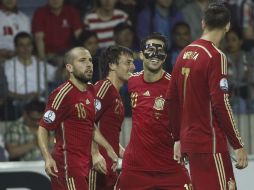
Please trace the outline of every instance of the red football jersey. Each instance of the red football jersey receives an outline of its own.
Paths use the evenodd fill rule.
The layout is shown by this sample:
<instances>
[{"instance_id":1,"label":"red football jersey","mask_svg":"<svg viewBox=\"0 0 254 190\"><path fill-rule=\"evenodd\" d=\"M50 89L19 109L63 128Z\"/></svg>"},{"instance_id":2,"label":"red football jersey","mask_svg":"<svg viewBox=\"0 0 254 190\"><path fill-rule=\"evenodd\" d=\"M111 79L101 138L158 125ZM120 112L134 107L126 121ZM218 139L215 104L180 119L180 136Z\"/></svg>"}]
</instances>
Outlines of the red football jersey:
<instances>
[{"instance_id":1,"label":"red football jersey","mask_svg":"<svg viewBox=\"0 0 254 190\"><path fill-rule=\"evenodd\" d=\"M60 175L67 175L71 170L72 176L81 176L88 175L89 168L90 164L91 152L91 146L92 136L94 124L95 115L94 100L94 94L93 87L89 84L86 91L82 92L71 83L71 81L68 81L62 85L55 90L49 97L46 109L43 117L40 122L40 126L41 126L49 130L54 130L56 142L52 154L54 159L56 160L57 166L60 171Z\"/></svg>"},{"instance_id":2,"label":"red football jersey","mask_svg":"<svg viewBox=\"0 0 254 190\"><path fill-rule=\"evenodd\" d=\"M121 127L124 117L124 108L121 97L118 91L114 86L109 79L104 79L106 80L101 80L97 82L94 86L96 97L96 121L98 124L100 131L105 138L110 144L113 148L116 153L119 157L119 139L120 135ZM109 174L113 172L111 168L112 164L112 160L108 156L104 148L100 147L100 152L106 160L108 173Z\"/></svg>"},{"instance_id":3,"label":"red football jersey","mask_svg":"<svg viewBox=\"0 0 254 190\"><path fill-rule=\"evenodd\" d=\"M178 167L177 163L173 159L173 141L172 132L169 128L168 107L165 101L166 93L171 75L165 72L162 78L156 82L150 83L144 81L144 76L143 71L135 74L128 80L128 90L131 96L132 112L132 128L130 141L125 151L123 162L123 167L130 170L151 171L171 171Z\"/></svg>"},{"instance_id":4,"label":"red football jersey","mask_svg":"<svg viewBox=\"0 0 254 190\"><path fill-rule=\"evenodd\" d=\"M172 121L171 123L172 127L181 128L180 137L182 153L183 152L212 153L228 151L226 136L234 149L241 148L243 145L238 130L235 125L231 108L228 100L227 63L226 56L218 49L215 46L212 42L201 39L199 39L182 50L177 59L172 75L171 84L168 93L170 103L169 106L172 107L172 112L170 113Z\"/></svg>"}]
</instances>

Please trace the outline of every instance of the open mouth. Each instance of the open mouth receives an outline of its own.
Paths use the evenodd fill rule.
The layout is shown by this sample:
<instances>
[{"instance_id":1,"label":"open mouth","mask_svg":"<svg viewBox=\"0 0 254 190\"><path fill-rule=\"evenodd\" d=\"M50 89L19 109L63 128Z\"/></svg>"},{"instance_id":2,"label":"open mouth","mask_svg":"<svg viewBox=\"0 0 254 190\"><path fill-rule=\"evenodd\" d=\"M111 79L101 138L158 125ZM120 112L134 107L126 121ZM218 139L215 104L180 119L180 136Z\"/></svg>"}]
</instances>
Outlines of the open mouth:
<instances>
[{"instance_id":1,"label":"open mouth","mask_svg":"<svg viewBox=\"0 0 254 190\"><path fill-rule=\"evenodd\" d=\"M157 58L152 58L149 60L153 63L158 63L159 61L159 59Z\"/></svg>"}]
</instances>

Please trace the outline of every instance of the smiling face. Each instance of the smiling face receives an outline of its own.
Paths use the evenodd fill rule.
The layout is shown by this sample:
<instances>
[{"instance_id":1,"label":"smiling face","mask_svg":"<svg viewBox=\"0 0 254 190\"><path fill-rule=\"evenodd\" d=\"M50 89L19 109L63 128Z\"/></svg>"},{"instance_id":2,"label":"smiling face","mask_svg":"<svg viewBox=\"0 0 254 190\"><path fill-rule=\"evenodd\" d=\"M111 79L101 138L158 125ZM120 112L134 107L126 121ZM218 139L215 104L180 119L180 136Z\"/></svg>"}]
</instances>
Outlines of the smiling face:
<instances>
[{"instance_id":1,"label":"smiling face","mask_svg":"<svg viewBox=\"0 0 254 190\"><path fill-rule=\"evenodd\" d=\"M122 53L119 57L118 62L118 64L112 64L110 65L110 69L113 71L115 71L117 78L122 81L125 82L129 79L130 76L133 72L135 68L133 61L134 61L133 57L131 55Z\"/></svg>"},{"instance_id":2,"label":"smiling face","mask_svg":"<svg viewBox=\"0 0 254 190\"><path fill-rule=\"evenodd\" d=\"M144 49L141 53L141 58L144 64L144 69L146 69L152 72L156 72L162 69L162 66L165 61L166 57L165 45L163 41L156 39L151 39L147 41Z\"/></svg>"}]
</instances>

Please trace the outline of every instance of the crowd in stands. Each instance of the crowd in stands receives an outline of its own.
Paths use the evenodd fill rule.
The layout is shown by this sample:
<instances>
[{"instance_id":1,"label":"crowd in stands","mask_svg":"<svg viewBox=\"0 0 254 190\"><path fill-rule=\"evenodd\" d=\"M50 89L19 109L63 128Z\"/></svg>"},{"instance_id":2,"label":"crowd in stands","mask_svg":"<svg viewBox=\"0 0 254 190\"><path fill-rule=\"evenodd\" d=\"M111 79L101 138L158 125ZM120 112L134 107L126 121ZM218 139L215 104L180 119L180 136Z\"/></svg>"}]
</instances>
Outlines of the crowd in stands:
<instances>
[{"instance_id":1,"label":"crowd in stands","mask_svg":"<svg viewBox=\"0 0 254 190\"><path fill-rule=\"evenodd\" d=\"M63 63L63 54L73 46L82 46L88 49L92 55L94 68L93 84L101 78L101 72L98 57L102 49L110 45L117 44L128 47L134 51L136 72L143 68L139 55L139 40L152 32L160 32L168 38L169 45L167 59L165 65L165 70L170 73L180 51L192 41L200 37L202 32L201 19L203 12L209 4L209 0L149 0L143 1L131 0L11 0L0 0L0 120L10 123L4 135L0 133L0 148L4 138L10 160L38 160L37 147L35 143L34 128L42 111L43 103L53 89L66 80L67 76ZM254 3L250 0L226 0L224 1L232 12L231 30L227 33L224 42L220 45L228 60L228 74L232 105L234 113L254 113ZM126 86L123 86L122 93L126 108L126 116L130 116L129 98L127 94ZM0 161L7 154L0 149ZM14 147L24 145L23 151Z\"/></svg>"}]
</instances>

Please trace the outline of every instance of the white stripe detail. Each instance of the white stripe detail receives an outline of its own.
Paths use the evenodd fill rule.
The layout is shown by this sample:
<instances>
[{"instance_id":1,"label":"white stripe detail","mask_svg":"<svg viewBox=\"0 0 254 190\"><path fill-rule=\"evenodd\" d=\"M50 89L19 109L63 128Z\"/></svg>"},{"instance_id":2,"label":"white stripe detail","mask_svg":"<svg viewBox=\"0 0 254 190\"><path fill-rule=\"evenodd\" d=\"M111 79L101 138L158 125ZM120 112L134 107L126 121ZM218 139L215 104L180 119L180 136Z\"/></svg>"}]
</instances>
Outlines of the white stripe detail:
<instances>
[{"instance_id":1,"label":"white stripe detail","mask_svg":"<svg viewBox=\"0 0 254 190\"><path fill-rule=\"evenodd\" d=\"M63 151L64 163L65 177L67 181L68 179L68 168L67 155L66 146L65 131L64 124L65 123L61 122L62 135L63 141L63 146L62 144Z\"/></svg>"},{"instance_id":2,"label":"white stripe detail","mask_svg":"<svg viewBox=\"0 0 254 190\"><path fill-rule=\"evenodd\" d=\"M199 47L203 49L208 55L211 59L212 57L211 53L207 50L208 49L204 47L204 46L196 44L191 44L187 46L195 47Z\"/></svg>"}]
</instances>

